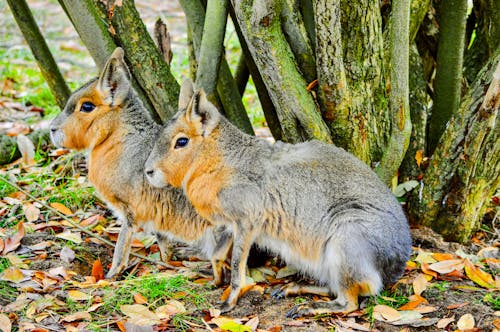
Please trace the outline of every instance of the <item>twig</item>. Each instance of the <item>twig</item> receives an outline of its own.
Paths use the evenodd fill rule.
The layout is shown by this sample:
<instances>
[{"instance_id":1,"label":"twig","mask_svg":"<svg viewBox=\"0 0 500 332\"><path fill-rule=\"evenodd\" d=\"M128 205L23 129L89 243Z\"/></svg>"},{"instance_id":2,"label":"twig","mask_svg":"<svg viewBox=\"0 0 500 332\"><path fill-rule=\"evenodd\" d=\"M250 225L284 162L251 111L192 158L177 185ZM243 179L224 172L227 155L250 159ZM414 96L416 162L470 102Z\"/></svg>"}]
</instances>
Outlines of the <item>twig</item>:
<instances>
[{"instance_id":1,"label":"twig","mask_svg":"<svg viewBox=\"0 0 500 332\"><path fill-rule=\"evenodd\" d=\"M1 176L0 179L15 188L27 195L27 196L40 204L49 210L55 213L76 228L90 236L114 248L116 246L112 242L94 233L79 225L56 209L55 209L32 195L28 192L9 180ZM131 255L149 262L155 264L163 266L171 269L178 270L179 268L171 265L164 262L155 260L143 255L137 253L131 252Z\"/></svg>"}]
</instances>

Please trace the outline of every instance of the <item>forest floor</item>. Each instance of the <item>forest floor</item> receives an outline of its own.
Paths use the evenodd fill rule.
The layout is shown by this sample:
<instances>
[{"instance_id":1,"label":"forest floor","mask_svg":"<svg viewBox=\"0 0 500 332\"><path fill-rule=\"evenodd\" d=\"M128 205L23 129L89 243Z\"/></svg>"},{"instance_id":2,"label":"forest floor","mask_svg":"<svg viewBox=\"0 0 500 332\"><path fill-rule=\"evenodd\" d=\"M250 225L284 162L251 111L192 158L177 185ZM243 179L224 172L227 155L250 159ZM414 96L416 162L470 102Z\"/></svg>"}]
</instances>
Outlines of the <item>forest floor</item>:
<instances>
[{"instance_id":1,"label":"forest floor","mask_svg":"<svg viewBox=\"0 0 500 332\"><path fill-rule=\"evenodd\" d=\"M330 315L295 319L287 318L286 314L295 304L329 299L309 295L275 300L271 295L273 290L289 282L307 282L277 259L268 259L262 266L249 269L247 293L241 298L236 309L222 316L217 308L225 295L224 288L210 288L210 264L182 245L177 246L175 258L171 263L176 269L165 268L154 262L159 259L158 248L151 235L141 232L135 235L133 250L149 259L131 257L129 267L118 280L103 280L103 274L108 270L114 249L101 240L116 241L119 225L88 181L84 154L52 149L36 148L35 164L28 166L19 161L0 167L0 331L126 331L206 330L215 331L430 331L487 331L500 330L500 244L497 229L478 232L469 246L445 242L430 230L423 228L412 228L414 251L404 274L397 283L376 297L362 299L360 310L347 315ZM0 123L0 133L15 136L47 125L58 109L5 3L0 2ZM28 2L71 88L76 88L97 73L94 64L56 1L38 0ZM158 16L163 17L172 34L174 58L171 70L180 82L188 73L185 23L181 9L173 1L135 1L149 30ZM267 134L253 89L251 85L244 103L251 110L253 123L262 135ZM238 46L232 31L225 40L230 64L237 63Z\"/></svg>"}]
</instances>

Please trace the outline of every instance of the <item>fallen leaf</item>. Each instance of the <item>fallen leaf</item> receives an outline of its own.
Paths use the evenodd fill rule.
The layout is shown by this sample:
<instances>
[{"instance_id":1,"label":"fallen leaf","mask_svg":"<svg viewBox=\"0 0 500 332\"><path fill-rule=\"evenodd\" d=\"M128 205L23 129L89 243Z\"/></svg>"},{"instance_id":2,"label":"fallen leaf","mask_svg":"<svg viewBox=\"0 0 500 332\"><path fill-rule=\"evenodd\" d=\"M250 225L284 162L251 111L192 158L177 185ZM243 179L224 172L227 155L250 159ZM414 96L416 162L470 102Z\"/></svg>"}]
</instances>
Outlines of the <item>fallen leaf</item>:
<instances>
[{"instance_id":1,"label":"fallen leaf","mask_svg":"<svg viewBox=\"0 0 500 332\"><path fill-rule=\"evenodd\" d=\"M294 267L290 266L285 266L278 271L275 278L278 279L285 278L289 276L295 275L297 272L297 271Z\"/></svg>"},{"instance_id":2,"label":"fallen leaf","mask_svg":"<svg viewBox=\"0 0 500 332\"><path fill-rule=\"evenodd\" d=\"M3 314L0 314L0 330L3 332L11 332L12 326L11 322L7 315Z\"/></svg>"},{"instance_id":3,"label":"fallen leaf","mask_svg":"<svg viewBox=\"0 0 500 332\"><path fill-rule=\"evenodd\" d=\"M460 317L457 323L457 327L460 331L461 330L473 329L475 325L475 321L473 316L471 315L473 314L467 313L469 314L464 314L464 315Z\"/></svg>"},{"instance_id":4,"label":"fallen leaf","mask_svg":"<svg viewBox=\"0 0 500 332\"><path fill-rule=\"evenodd\" d=\"M63 204L58 202L53 202L49 204L50 206L51 207L56 210L65 215L72 215L73 213L70 209Z\"/></svg>"},{"instance_id":5,"label":"fallen leaf","mask_svg":"<svg viewBox=\"0 0 500 332\"><path fill-rule=\"evenodd\" d=\"M435 261L437 260L433 258L433 253L424 251L423 250L419 250L417 257L413 260L420 263L427 263L429 264L437 262Z\"/></svg>"},{"instance_id":6,"label":"fallen leaf","mask_svg":"<svg viewBox=\"0 0 500 332\"><path fill-rule=\"evenodd\" d=\"M438 328L442 329L446 328L449 324L455 321L455 317L454 316L447 318L443 318L438 321L436 325Z\"/></svg>"},{"instance_id":7,"label":"fallen leaf","mask_svg":"<svg viewBox=\"0 0 500 332\"><path fill-rule=\"evenodd\" d=\"M4 242L3 238L0 238L0 253L2 253L4 249Z\"/></svg>"},{"instance_id":8,"label":"fallen leaf","mask_svg":"<svg viewBox=\"0 0 500 332\"><path fill-rule=\"evenodd\" d=\"M17 284L26 279L25 275L22 272L19 268L12 266L3 271L1 275L0 274L0 279L5 281L9 281Z\"/></svg>"},{"instance_id":9,"label":"fallen leaf","mask_svg":"<svg viewBox=\"0 0 500 332\"><path fill-rule=\"evenodd\" d=\"M62 321L67 322L72 322L81 320L85 320L89 321L91 320L91 316L88 311L80 311L64 316L62 319Z\"/></svg>"},{"instance_id":10,"label":"fallen leaf","mask_svg":"<svg viewBox=\"0 0 500 332\"><path fill-rule=\"evenodd\" d=\"M155 311L156 314L161 318L166 318L172 316L176 314L181 314L186 312L187 311L183 303L180 302L176 300L169 300L165 305L158 307Z\"/></svg>"},{"instance_id":11,"label":"fallen leaf","mask_svg":"<svg viewBox=\"0 0 500 332\"><path fill-rule=\"evenodd\" d=\"M441 274L446 274L451 272L455 270L461 270L464 266L464 260L462 259L454 259L450 260L446 260L434 263L429 266L430 269L437 272Z\"/></svg>"},{"instance_id":12,"label":"fallen leaf","mask_svg":"<svg viewBox=\"0 0 500 332\"><path fill-rule=\"evenodd\" d=\"M103 305L105 304L103 303L95 303L86 310L88 312L92 312L96 310Z\"/></svg>"},{"instance_id":13,"label":"fallen leaf","mask_svg":"<svg viewBox=\"0 0 500 332\"><path fill-rule=\"evenodd\" d=\"M60 253L60 258L63 262L70 263L76 258L75 252L73 250L66 246L64 246Z\"/></svg>"},{"instance_id":14,"label":"fallen leaf","mask_svg":"<svg viewBox=\"0 0 500 332\"><path fill-rule=\"evenodd\" d=\"M101 215L95 215L81 221L79 224L83 227L88 227L93 226L101 222L103 222L107 220Z\"/></svg>"},{"instance_id":15,"label":"fallen leaf","mask_svg":"<svg viewBox=\"0 0 500 332\"><path fill-rule=\"evenodd\" d=\"M120 311L127 316L131 318L136 325L144 326L149 325L153 325L159 323L160 319L157 314L149 310L146 306L139 304L134 304L130 305L124 305L120 306Z\"/></svg>"},{"instance_id":16,"label":"fallen leaf","mask_svg":"<svg viewBox=\"0 0 500 332\"><path fill-rule=\"evenodd\" d=\"M415 155L415 159L418 166L419 168L423 159L423 150L417 150Z\"/></svg>"},{"instance_id":17,"label":"fallen leaf","mask_svg":"<svg viewBox=\"0 0 500 332\"><path fill-rule=\"evenodd\" d=\"M252 330L250 326L243 325L234 321L229 321L219 326L221 330L233 332L251 332Z\"/></svg>"},{"instance_id":18,"label":"fallen leaf","mask_svg":"<svg viewBox=\"0 0 500 332\"><path fill-rule=\"evenodd\" d=\"M245 323L245 327L246 326L250 327L252 331L256 331L259 324L259 320L258 316L255 316Z\"/></svg>"},{"instance_id":19,"label":"fallen leaf","mask_svg":"<svg viewBox=\"0 0 500 332\"><path fill-rule=\"evenodd\" d=\"M77 244L81 244L83 242L81 237L81 233L72 233L71 231L67 230L67 231L54 235L58 238L59 238L73 242Z\"/></svg>"},{"instance_id":20,"label":"fallen leaf","mask_svg":"<svg viewBox=\"0 0 500 332\"><path fill-rule=\"evenodd\" d=\"M92 268L91 275L92 276L94 277L96 282L97 282L104 279L104 273L102 264L99 258L98 260L94 261Z\"/></svg>"},{"instance_id":21,"label":"fallen leaf","mask_svg":"<svg viewBox=\"0 0 500 332\"><path fill-rule=\"evenodd\" d=\"M430 306L420 306L413 309L416 312L423 314L434 312L438 310L436 307Z\"/></svg>"},{"instance_id":22,"label":"fallen leaf","mask_svg":"<svg viewBox=\"0 0 500 332\"><path fill-rule=\"evenodd\" d=\"M433 253L432 255L437 261L441 261L457 259L457 256L449 253Z\"/></svg>"},{"instance_id":23,"label":"fallen leaf","mask_svg":"<svg viewBox=\"0 0 500 332\"><path fill-rule=\"evenodd\" d=\"M409 297L410 301L407 303L398 308L398 311L405 310L412 310L419 306L420 304L427 303L427 300L421 296L419 295L418 295L415 294Z\"/></svg>"},{"instance_id":24,"label":"fallen leaf","mask_svg":"<svg viewBox=\"0 0 500 332\"><path fill-rule=\"evenodd\" d=\"M69 290L68 293L68 297L75 301L86 301L92 298L92 296L86 293L76 290Z\"/></svg>"},{"instance_id":25,"label":"fallen leaf","mask_svg":"<svg viewBox=\"0 0 500 332\"><path fill-rule=\"evenodd\" d=\"M6 254L18 248L21 243L22 238L24 237L25 233L24 223L23 222L19 222L17 226L17 232L11 236L5 239L4 242L3 255L7 255Z\"/></svg>"},{"instance_id":26,"label":"fallen leaf","mask_svg":"<svg viewBox=\"0 0 500 332\"><path fill-rule=\"evenodd\" d=\"M421 263L421 268L422 272L435 278L437 278L438 274L438 273L434 271L429 268L429 264L427 263Z\"/></svg>"},{"instance_id":27,"label":"fallen leaf","mask_svg":"<svg viewBox=\"0 0 500 332\"><path fill-rule=\"evenodd\" d=\"M9 261L12 267L13 266L23 269L28 269L28 264L27 264L18 256L12 253L10 253L6 255L6 257Z\"/></svg>"},{"instance_id":28,"label":"fallen leaf","mask_svg":"<svg viewBox=\"0 0 500 332\"><path fill-rule=\"evenodd\" d=\"M414 293L417 295L421 295L421 294L427 287L428 282L427 281L425 278L424 274L420 274L414 279L413 284Z\"/></svg>"},{"instance_id":29,"label":"fallen leaf","mask_svg":"<svg viewBox=\"0 0 500 332\"><path fill-rule=\"evenodd\" d=\"M39 219L40 214L40 210L33 204L29 203L23 205L23 212L28 222L33 222Z\"/></svg>"},{"instance_id":30,"label":"fallen leaf","mask_svg":"<svg viewBox=\"0 0 500 332\"><path fill-rule=\"evenodd\" d=\"M35 152L35 147L33 143L28 137L23 134L19 134L17 137L17 145L22 157L22 162L23 164L28 166L36 164L35 163L35 158L34 160Z\"/></svg>"},{"instance_id":31,"label":"fallen leaf","mask_svg":"<svg viewBox=\"0 0 500 332\"><path fill-rule=\"evenodd\" d=\"M495 288L496 286L492 276L486 272L477 267L473 264L467 259L465 259L465 272L467 276L471 280L477 284L483 287L488 288Z\"/></svg>"},{"instance_id":32,"label":"fallen leaf","mask_svg":"<svg viewBox=\"0 0 500 332\"><path fill-rule=\"evenodd\" d=\"M461 308L468 305L470 303L468 302L464 302L462 303L455 304L449 305L445 308L449 310L460 308Z\"/></svg>"},{"instance_id":33,"label":"fallen leaf","mask_svg":"<svg viewBox=\"0 0 500 332\"><path fill-rule=\"evenodd\" d=\"M376 305L373 310L373 317L379 321L392 322L399 320L401 318L401 314L395 309L386 305Z\"/></svg>"},{"instance_id":34,"label":"fallen leaf","mask_svg":"<svg viewBox=\"0 0 500 332\"><path fill-rule=\"evenodd\" d=\"M135 293L133 296L135 303L140 304L146 304L148 302L146 298L141 294L139 293Z\"/></svg>"}]
</instances>

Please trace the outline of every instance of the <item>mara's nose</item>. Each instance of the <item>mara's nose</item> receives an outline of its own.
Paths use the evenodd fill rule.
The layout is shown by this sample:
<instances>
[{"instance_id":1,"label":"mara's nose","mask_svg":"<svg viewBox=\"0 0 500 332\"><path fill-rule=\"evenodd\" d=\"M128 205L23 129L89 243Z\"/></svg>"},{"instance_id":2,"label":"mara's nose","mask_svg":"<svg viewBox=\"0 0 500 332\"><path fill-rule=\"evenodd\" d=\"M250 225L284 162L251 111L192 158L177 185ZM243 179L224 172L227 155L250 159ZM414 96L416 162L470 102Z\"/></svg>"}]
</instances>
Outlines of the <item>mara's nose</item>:
<instances>
[{"instance_id":1,"label":"mara's nose","mask_svg":"<svg viewBox=\"0 0 500 332\"><path fill-rule=\"evenodd\" d=\"M147 176L152 177L154 173L154 170L152 169L146 169L145 172Z\"/></svg>"},{"instance_id":2,"label":"mara's nose","mask_svg":"<svg viewBox=\"0 0 500 332\"><path fill-rule=\"evenodd\" d=\"M57 131L57 127L50 127L50 129L51 133L55 133Z\"/></svg>"}]
</instances>

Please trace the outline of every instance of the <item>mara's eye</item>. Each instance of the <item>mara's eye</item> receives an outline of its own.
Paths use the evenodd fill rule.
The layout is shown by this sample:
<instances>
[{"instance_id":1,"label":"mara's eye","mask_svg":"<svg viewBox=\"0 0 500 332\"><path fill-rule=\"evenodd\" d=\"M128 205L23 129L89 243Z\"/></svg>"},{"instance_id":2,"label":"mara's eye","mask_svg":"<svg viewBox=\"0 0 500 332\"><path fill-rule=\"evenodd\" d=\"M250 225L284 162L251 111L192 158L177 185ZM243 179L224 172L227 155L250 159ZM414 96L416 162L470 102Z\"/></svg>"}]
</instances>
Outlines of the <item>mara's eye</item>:
<instances>
[{"instance_id":1,"label":"mara's eye","mask_svg":"<svg viewBox=\"0 0 500 332\"><path fill-rule=\"evenodd\" d=\"M188 144L189 140L189 139L185 137L181 137L179 138L178 138L175 144L175 146L174 148L176 149L184 147Z\"/></svg>"},{"instance_id":2,"label":"mara's eye","mask_svg":"<svg viewBox=\"0 0 500 332\"><path fill-rule=\"evenodd\" d=\"M95 105L93 103L89 102L83 102L80 109L81 112L89 113L93 111L95 109Z\"/></svg>"}]
</instances>

